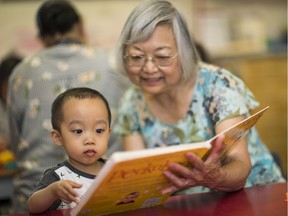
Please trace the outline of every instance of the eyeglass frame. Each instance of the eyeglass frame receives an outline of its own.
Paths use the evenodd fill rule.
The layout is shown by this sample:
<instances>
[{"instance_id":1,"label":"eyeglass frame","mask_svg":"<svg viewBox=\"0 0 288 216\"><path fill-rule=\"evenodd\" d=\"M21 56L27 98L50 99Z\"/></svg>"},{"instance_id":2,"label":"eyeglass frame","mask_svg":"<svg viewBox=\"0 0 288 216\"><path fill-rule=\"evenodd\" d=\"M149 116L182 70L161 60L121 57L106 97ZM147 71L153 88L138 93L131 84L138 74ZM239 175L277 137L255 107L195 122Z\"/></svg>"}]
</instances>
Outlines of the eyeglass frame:
<instances>
[{"instance_id":1,"label":"eyeglass frame","mask_svg":"<svg viewBox=\"0 0 288 216\"><path fill-rule=\"evenodd\" d=\"M164 56L167 57L170 61L171 59L171 63L167 65L159 65L157 62L158 61L156 57L155 56L149 57L146 56L148 55L134 55L134 57L139 56L143 57L144 59L143 65L135 66L137 65L128 65L130 64L125 61L125 65L126 64L131 67L136 67L141 68L145 66L145 65L149 60L153 62L153 64L157 66L158 67L167 67L172 65L174 59L178 56L178 52L176 52L176 53L169 56ZM133 57L133 55L130 55L128 54L124 56L124 60L125 60L129 57ZM156 63L155 61L156 60Z\"/></svg>"}]
</instances>

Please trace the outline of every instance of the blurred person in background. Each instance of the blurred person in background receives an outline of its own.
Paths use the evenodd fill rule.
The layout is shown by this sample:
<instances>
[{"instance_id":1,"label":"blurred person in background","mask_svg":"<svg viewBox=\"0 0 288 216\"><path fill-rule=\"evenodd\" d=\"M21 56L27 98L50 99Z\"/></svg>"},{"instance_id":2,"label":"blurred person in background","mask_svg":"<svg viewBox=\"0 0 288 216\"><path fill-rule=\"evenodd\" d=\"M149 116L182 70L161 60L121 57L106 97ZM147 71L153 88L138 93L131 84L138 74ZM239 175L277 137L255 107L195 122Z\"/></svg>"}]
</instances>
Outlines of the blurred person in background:
<instances>
[{"instance_id":1,"label":"blurred person in background","mask_svg":"<svg viewBox=\"0 0 288 216\"><path fill-rule=\"evenodd\" d=\"M120 35L115 51L117 69L127 75L134 85L126 92L119 108L118 117L112 132L120 134L123 138L124 150L133 150L191 143L208 140L228 128L236 124L249 116L251 111L259 106L253 94L248 88L243 81L227 70L205 62L201 61L194 41L191 37L186 22L180 13L169 1L160 0L143 1L131 12ZM223 145L223 138L219 137L213 145L213 149L205 161L192 153L187 153L186 158L192 166L188 167L175 163L170 163L164 174L171 183L171 187L164 188L163 193L193 193L213 190L228 191L234 191L247 187L285 181L280 170L268 149L261 140L256 129L252 128L246 138L240 141L227 155L225 159L220 159L219 152Z\"/></svg>"},{"instance_id":2,"label":"blurred person in background","mask_svg":"<svg viewBox=\"0 0 288 216\"><path fill-rule=\"evenodd\" d=\"M7 105L7 101L8 81L10 74L11 76L12 71L16 66L22 59L21 57L15 54L8 54L7 56L3 57L0 63L0 152L6 150L8 146L8 122Z\"/></svg>"},{"instance_id":3,"label":"blurred person in background","mask_svg":"<svg viewBox=\"0 0 288 216\"><path fill-rule=\"evenodd\" d=\"M10 136L9 140L11 148L15 154L18 166L22 170L13 180L14 188L13 211L17 213L23 212L27 212L27 199L35 188L43 173L47 169L64 160L66 156L64 152L52 143L50 136L51 124L50 108L53 101L59 94L72 87L87 87L96 89L106 97L110 105L112 112L112 123L114 118L115 112L118 102L129 83L126 79L111 69L109 62L109 53L102 49L95 49L85 44L86 40L82 17L75 8L69 1L59 0L49 0L43 2L39 8L36 15L36 22L38 29L39 38L44 43L44 48L38 52L24 59L20 64L13 72L9 81L8 99Z\"/></svg>"}]
</instances>

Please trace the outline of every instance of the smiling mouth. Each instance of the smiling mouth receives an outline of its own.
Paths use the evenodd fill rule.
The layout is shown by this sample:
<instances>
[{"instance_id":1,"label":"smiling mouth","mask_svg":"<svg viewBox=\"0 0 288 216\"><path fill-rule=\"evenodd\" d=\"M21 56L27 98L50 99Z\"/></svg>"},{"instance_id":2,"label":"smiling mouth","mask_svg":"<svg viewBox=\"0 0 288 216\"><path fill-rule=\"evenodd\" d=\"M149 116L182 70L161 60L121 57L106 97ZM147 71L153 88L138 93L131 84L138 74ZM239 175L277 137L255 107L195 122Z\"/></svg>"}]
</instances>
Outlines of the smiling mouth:
<instances>
[{"instance_id":1,"label":"smiling mouth","mask_svg":"<svg viewBox=\"0 0 288 216\"><path fill-rule=\"evenodd\" d=\"M146 78L142 77L142 80L146 82L144 83L147 83L151 85L156 84L161 80L162 80L161 76L160 78Z\"/></svg>"}]
</instances>

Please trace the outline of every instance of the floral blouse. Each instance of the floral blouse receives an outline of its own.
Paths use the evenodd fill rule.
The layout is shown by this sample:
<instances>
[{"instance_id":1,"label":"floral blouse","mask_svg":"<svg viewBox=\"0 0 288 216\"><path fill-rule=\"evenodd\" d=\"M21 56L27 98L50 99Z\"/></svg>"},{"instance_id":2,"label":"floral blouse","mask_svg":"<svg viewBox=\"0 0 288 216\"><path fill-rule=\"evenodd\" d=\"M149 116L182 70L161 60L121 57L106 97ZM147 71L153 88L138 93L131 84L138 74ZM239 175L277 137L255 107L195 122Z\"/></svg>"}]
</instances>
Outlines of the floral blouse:
<instances>
[{"instance_id":1,"label":"floral blouse","mask_svg":"<svg viewBox=\"0 0 288 216\"><path fill-rule=\"evenodd\" d=\"M212 65L201 63L196 80L195 87L190 106L185 117L175 124L167 124L160 121L151 113L147 105L143 94L140 89L134 86L127 91L119 109L117 121L113 130L120 135L141 134L145 142L146 148L153 148L163 146L176 145L182 143L186 143L197 142L207 140L215 136L215 126L224 120L232 117L242 115L249 116L249 111L255 108L259 105L251 92L245 85L242 80L226 70ZM284 181L279 168L275 163L268 149L261 141L255 128L252 128L247 136L249 152L252 160L252 171L247 180L246 187L281 181ZM204 188L199 190L205 190Z\"/></svg>"}]
</instances>

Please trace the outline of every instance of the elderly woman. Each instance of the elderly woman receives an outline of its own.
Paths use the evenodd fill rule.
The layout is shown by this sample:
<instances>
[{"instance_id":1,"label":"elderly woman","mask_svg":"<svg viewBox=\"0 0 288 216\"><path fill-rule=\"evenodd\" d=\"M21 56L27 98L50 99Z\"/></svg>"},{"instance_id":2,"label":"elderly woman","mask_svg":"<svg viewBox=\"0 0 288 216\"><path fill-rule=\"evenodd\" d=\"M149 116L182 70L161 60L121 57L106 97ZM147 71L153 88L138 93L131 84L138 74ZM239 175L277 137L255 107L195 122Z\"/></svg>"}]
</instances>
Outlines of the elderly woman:
<instances>
[{"instance_id":1,"label":"elderly woman","mask_svg":"<svg viewBox=\"0 0 288 216\"><path fill-rule=\"evenodd\" d=\"M233 74L222 68L204 63L200 60L191 37L185 20L172 4L164 0L142 1L132 12L128 18L120 36L116 49L116 61L119 70L127 74L130 79L134 84L126 93L119 110L117 122L113 131L122 135L125 150L132 150L172 145L207 140L250 115L250 111L258 106L258 102L242 81ZM172 186L162 191L168 193L188 188L185 192L189 193L203 191L210 189L226 191L235 191L247 186L266 184L274 182L284 181L279 168L275 163L269 151L261 141L255 128L253 128L245 139L240 143L229 153L224 161L220 161L218 153L223 144L223 138L216 140L212 154L204 161L191 153L187 153L186 157L193 167L188 168L176 163L169 164L169 171L165 171L165 176L171 181Z\"/></svg>"}]
</instances>

